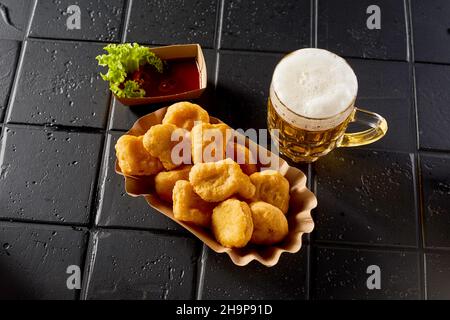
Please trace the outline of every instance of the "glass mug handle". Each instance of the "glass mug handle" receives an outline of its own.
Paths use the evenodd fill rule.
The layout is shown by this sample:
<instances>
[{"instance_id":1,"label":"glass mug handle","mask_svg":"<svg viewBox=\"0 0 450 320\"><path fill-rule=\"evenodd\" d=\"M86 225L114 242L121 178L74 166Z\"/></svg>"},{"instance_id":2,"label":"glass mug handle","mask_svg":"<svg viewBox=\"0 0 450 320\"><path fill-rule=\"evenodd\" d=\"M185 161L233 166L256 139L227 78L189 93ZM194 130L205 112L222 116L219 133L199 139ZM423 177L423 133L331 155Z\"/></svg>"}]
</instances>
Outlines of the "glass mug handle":
<instances>
[{"instance_id":1,"label":"glass mug handle","mask_svg":"<svg viewBox=\"0 0 450 320\"><path fill-rule=\"evenodd\" d=\"M378 114L372 112L357 108L356 107L352 118L352 122L360 123L371 128L360 132L352 133L345 133L339 147L351 147L364 145L372 143L382 138L386 133L388 129L388 125L386 120Z\"/></svg>"}]
</instances>

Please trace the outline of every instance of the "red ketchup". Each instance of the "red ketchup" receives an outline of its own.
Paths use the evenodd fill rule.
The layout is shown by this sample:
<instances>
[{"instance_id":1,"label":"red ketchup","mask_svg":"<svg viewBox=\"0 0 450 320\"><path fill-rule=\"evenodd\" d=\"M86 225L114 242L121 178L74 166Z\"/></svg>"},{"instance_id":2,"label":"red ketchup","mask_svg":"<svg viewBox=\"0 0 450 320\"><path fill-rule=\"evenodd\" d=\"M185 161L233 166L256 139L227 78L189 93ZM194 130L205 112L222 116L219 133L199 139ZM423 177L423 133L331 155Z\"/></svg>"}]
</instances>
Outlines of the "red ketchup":
<instances>
[{"instance_id":1,"label":"red ketchup","mask_svg":"<svg viewBox=\"0 0 450 320\"><path fill-rule=\"evenodd\" d=\"M159 73L152 65L145 65L134 72L128 79L138 81L146 93L146 97L164 96L182 93L188 91L200 89L200 72L195 58L182 58L178 59L164 60L163 72Z\"/></svg>"}]
</instances>

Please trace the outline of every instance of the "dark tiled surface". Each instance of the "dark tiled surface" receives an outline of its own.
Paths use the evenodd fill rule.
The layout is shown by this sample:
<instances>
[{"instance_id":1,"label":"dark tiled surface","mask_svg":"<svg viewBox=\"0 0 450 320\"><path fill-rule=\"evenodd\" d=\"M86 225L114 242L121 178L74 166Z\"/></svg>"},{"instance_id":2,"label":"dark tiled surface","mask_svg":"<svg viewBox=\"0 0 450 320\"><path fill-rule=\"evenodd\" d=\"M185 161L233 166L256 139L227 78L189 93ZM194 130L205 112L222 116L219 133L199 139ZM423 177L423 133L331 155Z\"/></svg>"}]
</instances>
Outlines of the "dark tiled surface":
<instances>
[{"instance_id":1,"label":"dark tiled surface","mask_svg":"<svg viewBox=\"0 0 450 320\"><path fill-rule=\"evenodd\" d=\"M384 59L406 60L407 47L406 36L404 0L381 0L376 2L369 0L342 0L338 1L330 0L318 0L318 46L327 49L343 56ZM368 19L374 13L366 13L370 5L377 5L380 11L381 21L380 29L368 29Z\"/></svg>"},{"instance_id":2,"label":"dark tiled surface","mask_svg":"<svg viewBox=\"0 0 450 320\"><path fill-rule=\"evenodd\" d=\"M65 272L70 265L80 266L84 258L86 241L86 232L74 230L70 227L44 226L5 223L1 221L0 226L0 299L75 299L78 295L78 290L69 290L65 283L70 275Z\"/></svg>"},{"instance_id":3,"label":"dark tiled surface","mask_svg":"<svg viewBox=\"0 0 450 320\"><path fill-rule=\"evenodd\" d=\"M429 1L411 0L412 19L412 23L414 35L414 52L416 61L439 62L446 63L450 63L450 25L448 17L450 16L450 3L445 0L435 0Z\"/></svg>"},{"instance_id":4,"label":"dark tiled surface","mask_svg":"<svg viewBox=\"0 0 450 320\"><path fill-rule=\"evenodd\" d=\"M444 253L440 254L426 254L426 269L427 291L427 299L433 299L446 300L450 299L450 288L448 280L448 274L450 274L450 253Z\"/></svg>"},{"instance_id":5,"label":"dark tiled surface","mask_svg":"<svg viewBox=\"0 0 450 320\"><path fill-rule=\"evenodd\" d=\"M313 236L319 240L415 246L417 241L416 236L416 227L417 217L415 206L413 172L410 154L371 151L362 149L356 150L339 149L323 159L319 159L314 165L315 173L316 193L319 205L315 211L316 229Z\"/></svg>"},{"instance_id":6,"label":"dark tiled surface","mask_svg":"<svg viewBox=\"0 0 450 320\"><path fill-rule=\"evenodd\" d=\"M124 10L124 0L117 0L99 1L93 0L83 1L61 0L56 1L42 0L37 1L29 33L30 37L70 39L94 40L112 42L117 42L120 40L122 21ZM73 24L77 14L74 10L68 8L73 5L78 6L80 19L80 29L74 28L69 29Z\"/></svg>"},{"instance_id":7,"label":"dark tiled surface","mask_svg":"<svg viewBox=\"0 0 450 320\"><path fill-rule=\"evenodd\" d=\"M51 222L83 224L88 222L92 195L95 185L99 153L101 146L101 135L86 133L69 133L20 128L7 128L3 131L0 182L0 217Z\"/></svg>"},{"instance_id":8,"label":"dark tiled surface","mask_svg":"<svg viewBox=\"0 0 450 320\"><path fill-rule=\"evenodd\" d=\"M132 5L129 24L127 29L126 42L136 42L150 44L198 43L206 47L213 47L214 45L217 9L218 5L218 1L184 0L163 1L153 0L133 0Z\"/></svg>"},{"instance_id":9,"label":"dark tiled surface","mask_svg":"<svg viewBox=\"0 0 450 320\"><path fill-rule=\"evenodd\" d=\"M312 264L316 268L313 277L314 286L312 290L312 298L317 299L420 299L419 270L419 261L417 253L407 252L388 252L373 250L362 250L320 247L313 250ZM375 273L368 266L378 266L380 271L380 289L368 289L367 283L369 277Z\"/></svg>"},{"instance_id":10,"label":"dark tiled surface","mask_svg":"<svg viewBox=\"0 0 450 320\"><path fill-rule=\"evenodd\" d=\"M15 92L8 116L8 122L89 127L95 127L100 128L105 126L107 117L109 96L107 83L101 79L95 56L102 52L102 45L89 43L41 41L28 40L24 48L24 60Z\"/></svg>"},{"instance_id":11,"label":"dark tiled surface","mask_svg":"<svg viewBox=\"0 0 450 320\"><path fill-rule=\"evenodd\" d=\"M450 247L450 161L450 157L446 156L430 155L420 155L420 164L423 189L423 210L425 229L425 242L426 246L435 247Z\"/></svg>"},{"instance_id":12,"label":"dark tiled surface","mask_svg":"<svg viewBox=\"0 0 450 320\"><path fill-rule=\"evenodd\" d=\"M225 2L223 24L222 28L221 48L272 51L292 51L299 48L310 46L311 26L311 2L308 0L304 0L288 2L282 1L260 0L256 1L226 0Z\"/></svg>"},{"instance_id":13,"label":"dark tiled surface","mask_svg":"<svg viewBox=\"0 0 450 320\"><path fill-rule=\"evenodd\" d=\"M88 299L192 299L194 292L194 283L197 259L197 242L191 239L178 237L171 237L155 235L148 232L100 231L94 234L91 243L90 257L96 256L91 266L89 284L84 295Z\"/></svg>"},{"instance_id":14,"label":"dark tiled surface","mask_svg":"<svg viewBox=\"0 0 450 320\"><path fill-rule=\"evenodd\" d=\"M371 148L377 148L386 150L414 152L416 148L415 128L416 128L414 111L412 101L412 83L410 79L410 74L409 65L405 62L377 61L367 61L360 59L351 59L349 62L358 77L358 96L356 104L360 108L379 113L385 117L389 125L389 129L386 135L382 140L370 145Z\"/></svg>"},{"instance_id":15,"label":"dark tiled surface","mask_svg":"<svg viewBox=\"0 0 450 320\"><path fill-rule=\"evenodd\" d=\"M114 146L118 138L121 134L115 133L108 135L106 148L107 154L103 165L102 176L100 177L98 194L97 199L98 211L96 223L101 226L127 227L172 230L185 230L156 210L152 209L143 198L134 198L127 195L124 189L124 178L115 173L115 162L116 160Z\"/></svg>"},{"instance_id":16,"label":"dark tiled surface","mask_svg":"<svg viewBox=\"0 0 450 320\"><path fill-rule=\"evenodd\" d=\"M287 254L282 256L278 265L268 268L254 262L244 268L234 265L227 255L214 253L209 249L207 253L207 261L205 266L204 283L202 299L262 299L293 300L306 299L307 267L307 247L305 245L300 254Z\"/></svg>"},{"instance_id":17,"label":"dark tiled surface","mask_svg":"<svg viewBox=\"0 0 450 320\"><path fill-rule=\"evenodd\" d=\"M163 107L170 105L170 103L165 103L150 105L126 106L120 103L117 99L113 98L112 101L111 119L108 127L112 130L128 131L133 126L134 122L142 116ZM203 53L207 67L207 72L208 84L205 91L197 102L208 109L213 105L214 93L214 84L215 74L216 56L215 52L212 50L205 49Z\"/></svg>"},{"instance_id":18,"label":"dark tiled surface","mask_svg":"<svg viewBox=\"0 0 450 320\"><path fill-rule=\"evenodd\" d=\"M215 115L234 128L266 128L266 116L267 94L270 85L272 74L276 64L282 55L262 54L234 53L227 52L220 55L219 70L217 88L217 99L215 107L210 111Z\"/></svg>"},{"instance_id":19,"label":"dark tiled surface","mask_svg":"<svg viewBox=\"0 0 450 320\"><path fill-rule=\"evenodd\" d=\"M419 140L420 148L427 149L434 149L450 151L450 135L447 133L450 126L450 93L448 89L450 85L450 66L446 66L423 64L415 64L416 75L417 97L418 120L419 130Z\"/></svg>"},{"instance_id":20,"label":"dark tiled surface","mask_svg":"<svg viewBox=\"0 0 450 320\"><path fill-rule=\"evenodd\" d=\"M19 52L19 42L14 41L10 40L0 40L0 74L2 75L0 78L0 119L3 119L4 112L6 108L15 71L16 63Z\"/></svg>"},{"instance_id":21,"label":"dark tiled surface","mask_svg":"<svg viewBox=\"0 0 450 320\"><path fill-rule=\"evenodd\" d=\"M28 0L2 0L0 7L0 39L10 39L21 40L24 36L27 25L33 2Z\"/></svg>"},{"instance_id":22,"label":"dark tiled surface","mask_svg":"<svg viewBox=\"0 0 450 320\"><path fill-rule=\"evenodd\" d=\"M449 67L438 63L448 63L445 17L449 7L446 2L396 1L308 1L286 2L221 0L217 1L78 1L82 12L81 30L65 29L67 1L37 2L33 22L27 17L34 2L2 0L0 7L0 117L7 110L6 125L1 124L0 220L11 220L0 224L0 297L81 299L108 298L184 298L367 299L449 298L448 187L449 183L448 96ZM278 266L266 268L254 262L245 267L235 267L226 255L201 250L201 243L138 199L124 195L123 180L113 172L115 139L130 127L138 117L166 104L130 108L115 103L98 74L100 70L94 59L106 41L135 41L151 44L198 42L203 45L208 68L208 90L197 102L235 128L266 128L266 103L271 76L275 65L286 51L313 44L316 24L319 44L349 58L359 78L358 106L383 114L388 119L390 130L383 140L367 147L337 150L311 166L296 165L311 175L310 183L319 196L319 206L313 213L317 228L299 253L282 255ZM83 280L82 293L66 289L66 267L73 264L81 266ZM381 30L368 30L366 9L372 3L381 7ZM367 267L372 264L381 267L381 290L367 290ZM415 47L415 59L426 63L412 62L412 43ZM89 251L85 242L88 230L90 235ZM317 2L318 20L313 12ZM417 90L417 102L414 93L414 82ZM29 24L30 35L24 35ZM426 19L416 17L425 14Z\"/></svg>"}]
</instances>

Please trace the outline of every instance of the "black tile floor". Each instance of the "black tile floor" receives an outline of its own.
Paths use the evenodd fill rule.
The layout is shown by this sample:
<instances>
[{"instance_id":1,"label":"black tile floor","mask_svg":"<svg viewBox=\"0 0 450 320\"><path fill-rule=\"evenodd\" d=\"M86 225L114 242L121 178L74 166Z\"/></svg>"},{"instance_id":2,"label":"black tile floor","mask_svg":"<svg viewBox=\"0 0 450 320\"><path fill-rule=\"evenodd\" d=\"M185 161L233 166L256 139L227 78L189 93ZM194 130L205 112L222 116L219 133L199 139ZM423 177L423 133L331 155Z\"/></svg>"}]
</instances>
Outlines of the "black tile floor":
<instances>
[{"instance_id":1,"label":"black tile floor","mask_svg":"<svg viewBox=\"0 0 450 320\"><path fill-rule=\"evenodd\" d=\"M449 2L412 0L360 1L303 0L286 2L222 0L157 1L129 0L99 1L2 0L0 7L0 116L1 122L0 171L0 298L125 299L450 299L450 117ZM358 106L384 114L391 127L384 140L363 148L339 149L312 165L297 165L309 175L309 184L317 195L319 204L314 213L316 228L298 254L283 254L278 265L270 269L253 262L246 267L236 267L226 255L213 253L195 238L147 206L143 200L129 197L124 192L122 178L114 174L114 142L139 117L163 106L153 105L130 108L112 100L106 85L99 77L100 69L94 59L106 42L127 41L158 45L197 42L204 46L209 78L208 90L199 101L214 116L220 117L235 128L265 128L266 102L272 72L277 61L290 50L311 46L327 48L348 58L359 79ZM79 5L82 29L69 29L65 23L73 13L66 13L69 5ZM377 5L381 14L381 29L368 29L366 22L375 9L369 5ZM380 289L368 289L367 282L374 265L380 269ZM81 269L81 289L69 285L70 266Z\"/></svg>"}]
</instances>

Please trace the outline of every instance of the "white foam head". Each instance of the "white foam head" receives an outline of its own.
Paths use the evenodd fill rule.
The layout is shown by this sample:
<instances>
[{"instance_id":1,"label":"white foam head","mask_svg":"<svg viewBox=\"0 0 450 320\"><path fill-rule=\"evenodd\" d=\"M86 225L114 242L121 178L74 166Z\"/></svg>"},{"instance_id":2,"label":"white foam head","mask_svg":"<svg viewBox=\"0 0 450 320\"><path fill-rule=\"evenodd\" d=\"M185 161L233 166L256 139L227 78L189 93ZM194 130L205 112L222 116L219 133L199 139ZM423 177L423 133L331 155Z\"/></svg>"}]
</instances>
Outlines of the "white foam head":
<instances>
[{"instance_id":1,"label":"white foam head","mask_svg":"<svg viewBox=\"0 0 450 320\"><path fill-rule=\"evenodd\" d=\"M344 59L331 52L321 49L309 48L298 50L286 56L277 66L273 74L272 85L280 101L295 113L310 118L327 118L338 114L345 110L352 102L356 96L358 87L357 79L352 69Z\"/></svg>"}]
</instances>

